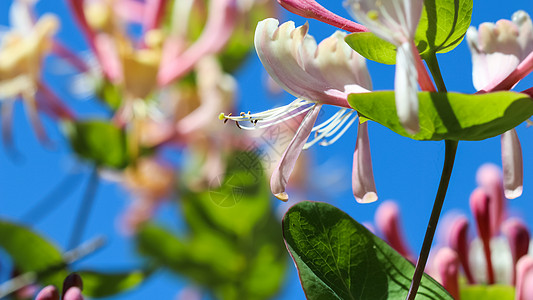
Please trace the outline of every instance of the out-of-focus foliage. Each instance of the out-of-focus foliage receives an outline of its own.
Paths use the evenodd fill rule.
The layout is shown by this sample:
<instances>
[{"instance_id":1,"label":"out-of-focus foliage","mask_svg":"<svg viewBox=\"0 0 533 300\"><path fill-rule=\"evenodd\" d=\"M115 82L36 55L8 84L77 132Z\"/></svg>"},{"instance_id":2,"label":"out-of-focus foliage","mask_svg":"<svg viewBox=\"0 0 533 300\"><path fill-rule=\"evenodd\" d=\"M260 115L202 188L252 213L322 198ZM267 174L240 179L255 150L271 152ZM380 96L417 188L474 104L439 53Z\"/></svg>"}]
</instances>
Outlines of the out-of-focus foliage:
<instances>
[{"instance_id":1,"label":"out-of-focus foliage","mask_svg":"<svg viewBox=\"0 0 533 300\"><path fill-rule=\"evenodd\" d=\"M189 192L184 194L181 200L183 213L189 232L186 236L180 236L165 228L155 224L149 224L141 228L137 236L138 248L150 261L187 277L197 284L209 288L218 299L266 299L272 296L279 290L284 278L286 266L286 255L279 233L279 224L270 205L270 193L263 174L254 173L242 162L249 159L254 164L260 164L259 160L253 153L240 152L230 156L226 173L221 179L220 187L213 187L209 190L198 193Z\"/></svg>"}]
</instances>

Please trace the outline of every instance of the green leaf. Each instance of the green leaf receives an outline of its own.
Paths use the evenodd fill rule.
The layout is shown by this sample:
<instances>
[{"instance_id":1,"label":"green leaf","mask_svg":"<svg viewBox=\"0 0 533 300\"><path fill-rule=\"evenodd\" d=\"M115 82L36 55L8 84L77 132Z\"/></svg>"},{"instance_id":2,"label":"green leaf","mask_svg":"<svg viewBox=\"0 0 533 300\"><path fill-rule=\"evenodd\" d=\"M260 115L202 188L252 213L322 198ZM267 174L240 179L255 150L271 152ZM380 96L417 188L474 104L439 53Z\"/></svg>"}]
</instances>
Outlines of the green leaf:
<instances>
[{"instance_id":1,"label":"green leaf","mask_svg":"<svg viewBox=\"0 0 533 300\"><path fill-rule=\"evenodd\" d=\"M415 37L415 43L419 46L419 50L421 54L429 52L436 53L442 53L450 51L458 45L462 40L466 32L470 25L473 5L473 0L441 0L437 1L431 0L424 0L424 6ZM420 46L424 42L427 46L427 50L422 50Z\"/></svg>"},{"instance_id":2,"label":"green leaf","mask_svg":"<svg viewBox=\"0 0 533 300\"><path fill-rule=\"evenodd\" d=\"M127 149L127 141L125 132L110 122L99 120L91 120L87 121L83 121L68 125L66 129L73 149L78 155L95 163L96 165L114 168L123 168L127 166L129 162L129 155Z\"/></svg>"},{"instance_id":3,"label":"green leaf","mask_svg":"<svg viewBox=\"0 0 533 300\"><path fill-rule=\"evenodd\" d=\"M405 299L414 270L414 266L384 242L358 223L345 213L330 204L306 201L296 204L286 214L283 220L283 233L286 244L298 269L301 282L308 299L356 299L360 300ZM416 300L430 299L441 299L452 300L451 296L434 280L425 274L422 280Z\"/></svg>"},{"instance_id":4,"label":"green leaf","mask_svg":"<svg viewBox=\"0 0 533 300\"><path fill-rule=\"evenodd\" d=\"M106 297L130 290L136 287L144 281L149 276L148 272L138 270L125 272L109 273L85 270L75 272L82 276L83 284L83 295L94 298Z\"/></svg>"},{"instance_id":5,"label":"green leaf","mask_svg":"<svg viewBox=\"0 0 533 300\"><path fill-rule=\"evenodd\" d=\"M345 39L346 43L353 49L361 55L367 59L381 63L386 64L396 64L396 46L386 41L381 39L372 33L370 32L361 32L359 33L353 33L346 36Z\"/></svg>"},{"instance_id":6,"label":"green leaf","mask_svg":"<svg viewBox=\"0 0 533 300\"><path fill-rule=\"evenodd\" d=\"M401 135L417 140L483 140L503 133L515 127L533 115L533 100L523 94L511 92L502 92L473 95L454 93L438 93L422 92L418 93L419 106L420 131L415 135L408 134L402 126L397 116L394 92L376 92L361 94L351 94L348 98L350 105L365 117L381 124Z\"/></svg>"},{"instance_id":7,"label":"green leaf","mask_svg":"<svg viewBox=\"0 0 533 300\"><path fill-rule=\"evenodd\" d=\"M462 286L460 289L460 296L462 300L476 300L480 299L487 300L515 300L515 290L513 286L495 285L486 286L484 285L475 285L473 286Z\"/></svg>"},{"instance_id":8,"label":"green leaf","mask_svg":"<svg viewBox=\"0 0 533 300\"><path fill-rule=\"evenodd\" d=\"M21 225L2 220L0 223L0 247L5 250L10 257L18 271L22 273L31 272L37 273L38 281L43 284L52 284L57 286L61 286L64 278L68 275L60 250L54 245L31 230Z\"/></svg>"},{"instance_id":9,"label":"green leaf","mask_svg":"<svg viewBox=\"0 0 533 300\"><path fill-rule=\"evenodd\" d=\"M473 0L444 0L438 1L430 0L426 0L424 4L424 8L416 31L414 41L420 54L424 57L432 53L444 53L450 51L458 45L462 40L470 24L471 20ZM379 38L372 33L368 32L361 33L352 33L345 38L346 42L356 51L364 57L370 60L385 64L395 64L396 58L396 46Z\"/></svg>"}]
</instances>

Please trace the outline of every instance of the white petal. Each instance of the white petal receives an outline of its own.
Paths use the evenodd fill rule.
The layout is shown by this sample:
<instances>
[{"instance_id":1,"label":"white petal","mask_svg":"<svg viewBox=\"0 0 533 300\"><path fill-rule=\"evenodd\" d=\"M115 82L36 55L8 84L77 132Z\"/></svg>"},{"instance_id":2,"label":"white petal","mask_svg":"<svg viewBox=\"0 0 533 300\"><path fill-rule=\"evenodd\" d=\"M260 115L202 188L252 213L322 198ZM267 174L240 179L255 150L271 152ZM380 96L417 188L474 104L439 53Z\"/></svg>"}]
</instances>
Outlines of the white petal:
<instances>
[{"instance_id":1,"label":"white petal","mask_svg":"<svg viewBox=\"0 0 533 300\"><path fill-rule=\"evenodd\" d=\"M504 177L504 186L506 198L511 199L517 198L522 194L523 186L523 165L521 145L515 129L511 129L501 135L502 157L502 162Z\"/></svg>"},{"instance_id":2,"label":"white petal","mask_svg":"<svg viewBox=\"0 0 533 300\"><path fill-rule=\"evenodd\" d=\"M403 43L397 50L395 82L395 96L397 112L400 121L407 132L414 134L419 131L419 122L418 113L419 107L417 91L417 80L418 76L411 47L411 43Z\"/></svg>"},{"instance_id":3,"label":"white petal","mask_svg":"<svg viewBox=\"0 0 533 300\"><path fill-rule=\"evenodd\" d=\"M376 201L378 198L375 185L372 165L368 132L368 122L364 122L359 124L357 136L356 148L355 148L353 160L352 179L352 185L353 193L357 201L361 203L368 203Z\"/></svg>"}]
</instances>

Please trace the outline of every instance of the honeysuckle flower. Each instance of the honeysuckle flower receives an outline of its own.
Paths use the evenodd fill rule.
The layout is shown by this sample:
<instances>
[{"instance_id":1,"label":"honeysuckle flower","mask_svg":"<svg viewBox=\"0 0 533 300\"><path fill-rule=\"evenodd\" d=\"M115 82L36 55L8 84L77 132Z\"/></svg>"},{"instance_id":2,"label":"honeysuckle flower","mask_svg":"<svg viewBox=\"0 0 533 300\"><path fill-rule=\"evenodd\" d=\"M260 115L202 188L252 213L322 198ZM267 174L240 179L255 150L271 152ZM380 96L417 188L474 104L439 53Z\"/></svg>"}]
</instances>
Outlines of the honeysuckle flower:
<instances>
[{"instance_id":1,"label":"honeysuckle flower","mask_svg":"<svg viewBox=\"0 0 533 300\"><path fill-rule=\"evenodd\" d=\"M416 30L421 14L424 0L387 0L383 1L367 0L347 0L345 3L358 21L379 37L397 46L396 69L395 82L396 106L399 119L406 130L411 133L415 133L419 131L418 107L418 98L417 94L418 82L417 60L418 52L414 44L414 38Z\"/></svg>"},{"instance_id":2,"label":"honeysuckle flower","mask_svg":"<svg viewBox=\"0 0 533 300\"><path fill-rule=\"evenodd\" d=\"M456 300L460 292L461 288L467 285L484 284L516 285L516 299L530 299L523 282L530 285L533 280L533 268L529 269L529 261L533 267L532 249L529 230L521 219L514 217L508 218L505 210L507 205L493 205L493 202L506 201L503 197L501 171L495 170L495 165L484 165L479 170L477 175L479 187L474 190L470 198L470 202L477 234L474 238L468 236L468 220L465 216L455 213L445 216L439 230L439 244L435 245L436 250L425 270L444 286ZM397 245L406 244L401 233L401 225L397 220L399 216L398 207L392 202L385 202L377 209L375 223L379 230L383 234L384 240L402 255L404 251ZM493 214L500 209L501 220L497 222L497 228L491 228L495 221ZM459 280L460 273L459 267L466 278L466 282Z\"/></svg>"},{"instance_id":3,"label":"honeysuckle flower","mask_svg":"<svg viewBox=\"0 0 533 300\"><path fill-rule=\"evenodd\" d=\"M412 262L415 262L414 257L405 242L404 236L401 227L399 208L395 202L390 200L382 203L378 208L375 214L375 223L377 228L389 245L402 255Z\"/></svg>"},{"instance_id":4,"label":"honeysuckle flower","mask_svg":"<svg viewBox=\"0 0 533 300\"><path fill-rule=\"evenodd\" d=\"M289 200L285 190L289 176L302 149L307 148L316 143L327 145L336 141L357 118L355 111L350 108L346 99L348 94L366 92L371 89L371 82L364 59L344 42L345 33L337 32L317 45L316 41L308 33L308 24L295 28L294 22L286 22L278 27L279 23L277 19L265 19L258 24L255 36L255 44L258 55L268 73L281 87L298 98L288 105L255 114L243 113L239 116L226 116L222 114L220 118L238 122L251 121L251 126L238 125L244 129L254 129L268 127L306 113L294 137L283 154L281 159L271 178L271 189L274 195L282 200ZM320 110L324 104L342 107L337 113L320 125L314 126ZM311 141L307 141L313 131L315 135ZM366 130L366 124L362 131ZM363 195L367 193L359 191Z\"/></svg>"},{"instance_id":5,"label":"honeysuckle flower","mask_svg":"<svg viewBox=\"0 0 533 300\"><path fill-rule=\"evenodd\" d=\"M37 20L33 20L33 2L19 0L12 3L10 10L10 30L3 34L0 40L0 98L2 105L3 136L6 141L10 143L10 132L13 103L17 98L22 98L34 129L39 139L46 140L46 135L39 120L38 110L46 110L52 117L63 118L73 118L72 114L45 85L41 79L41 68L44 58L50 54L54 43L52 39L59 26L59 21L55 15L45 14Z\"/></svg>"},{"instance_id":6,"label":"honeysuckle flower","mask_svg":"<svg viewBox=\"0 0 533 300\"><path fill-rule=\"evenodd\" d=\"M533 24L528 14L522 10L514 13L511 20L501 20L496 23L482 23L477 31L473 26L467 32L467 40L472 54L473 72L473 80L475 88L482 92L511 89L521 78L533 70ZM501 135L502 153L502 162L504 173L504 184L506 197L511 199L521 196L523 187L522 181L523 176L522 155L520 143L515 129L510 130Z\"/></svg>"},{"instance_id":7,"label":"honeysuckle flower","mask_svg":"<svg viewBox=\"0 0 533 300\"><path fill-rule=\"evenodd\" d=\"M63 287L62 288L63 292L60 299L59 293L56 287L52 285L47 286L42 289L36 296L35 300L82 300L84 299L81 292L83 288L83 283L82 279L77 273L72 273L66 277L63 283Z\"/></svg>"}]
</instances>

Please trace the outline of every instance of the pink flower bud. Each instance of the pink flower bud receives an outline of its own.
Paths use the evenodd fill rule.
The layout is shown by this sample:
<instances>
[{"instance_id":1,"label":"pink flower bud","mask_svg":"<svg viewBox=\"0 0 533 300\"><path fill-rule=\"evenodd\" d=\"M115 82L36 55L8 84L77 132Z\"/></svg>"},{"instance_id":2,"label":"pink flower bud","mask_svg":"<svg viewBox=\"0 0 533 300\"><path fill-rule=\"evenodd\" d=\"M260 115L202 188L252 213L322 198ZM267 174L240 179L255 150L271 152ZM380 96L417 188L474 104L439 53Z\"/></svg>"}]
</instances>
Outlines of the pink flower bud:
<instances>
[{"instance_id":1,"label":"pink flower bud","mask_svg":"<svg viewBox=\"0 0 533 300\"><path fill-rule=\"evenodd\" d=\"M399 209L396 203L392 201L386 201L381 204L376 212L375 217L375 223L378 229L380 230L384 237L385 241L400 254L405 257L412 262L414 262L414 258L410 251L406 245L405 240L402 233L401 228L399 217Z\"/></svg>"},{"instance_id":2,"label":"pink flower bud","mask_svg":"<svg viewBox=\"0 0 533 300\"><path fill-rule=\"evenodd\" d=\"M490 248L491 231L490 224L490 199L486 192L481 188L477 188L472 192L470 199L470 203L471 209L476 221L479 236L483 244L483 248L487 264L487 276L489 284L493 284L495 280L492 264Z\"/></svg>"},{"instance_id":3,"label":"pink flower bud","mask_svg":"<svg viewBox=\"0 0 533 300\"><path fill-rule=\"evenodd\" d=\"M467 239L468 229L468 222L467 218L463 216L459 216L454 220L449 229L449 238L448 242L450 246L457 254L460 262L463 268L465 275L470 285L475 283L470 267L468 252L468 243Z\"/></svg>"},{"instance_id":4,"label":"pink flower bud","mask_svg":"<svg viewBox=\"0 0 533 300\"><path fill-rule=\"evenodd\" d=\"M454 299L459 300L459 289L458 278L459 262L459 258L456 252L448 247L440 248L437 253L433 262L436 268L440 280L439 281L446 290L451 294Z\"/></svg>"},{"instance_id":5,"label":"pink flower bud","mask_svg":"<svg viewBox=\"0 0 533 300\"><path fill-rule=\"evenodd\" d=\"M533 300L533 258L528 255L524 256L518 261L517 266L516 276L517 280L516 289L515 300Z\"/></svg>"},{"instance_id":6,"label":"pink flower bud","mask_svg":"<svg viewBox=\"0 0 533 300\"><path fill-rule=\"evenodd\" d=\"M516 268L516 264L520 258L528 253L530 237L528 230L522 221L516 218L512 218L505 221L502 227L502 231L507 238L509 243L513 260L513 274ZM514 285L516 278L515 280L514 275L512 281Z\"/></svg>"},{"instance_id":7,"label":"pink flower bud","mask_svg":"<svg viewBox=\"0 0 533 300\"><path fill-rule=\"evenodd\" d=\"M36 300L59 300L59 294L57 289L55 286L49 285L42 289L37 295L35 299Z\"/></svg>"}]
</instances>

